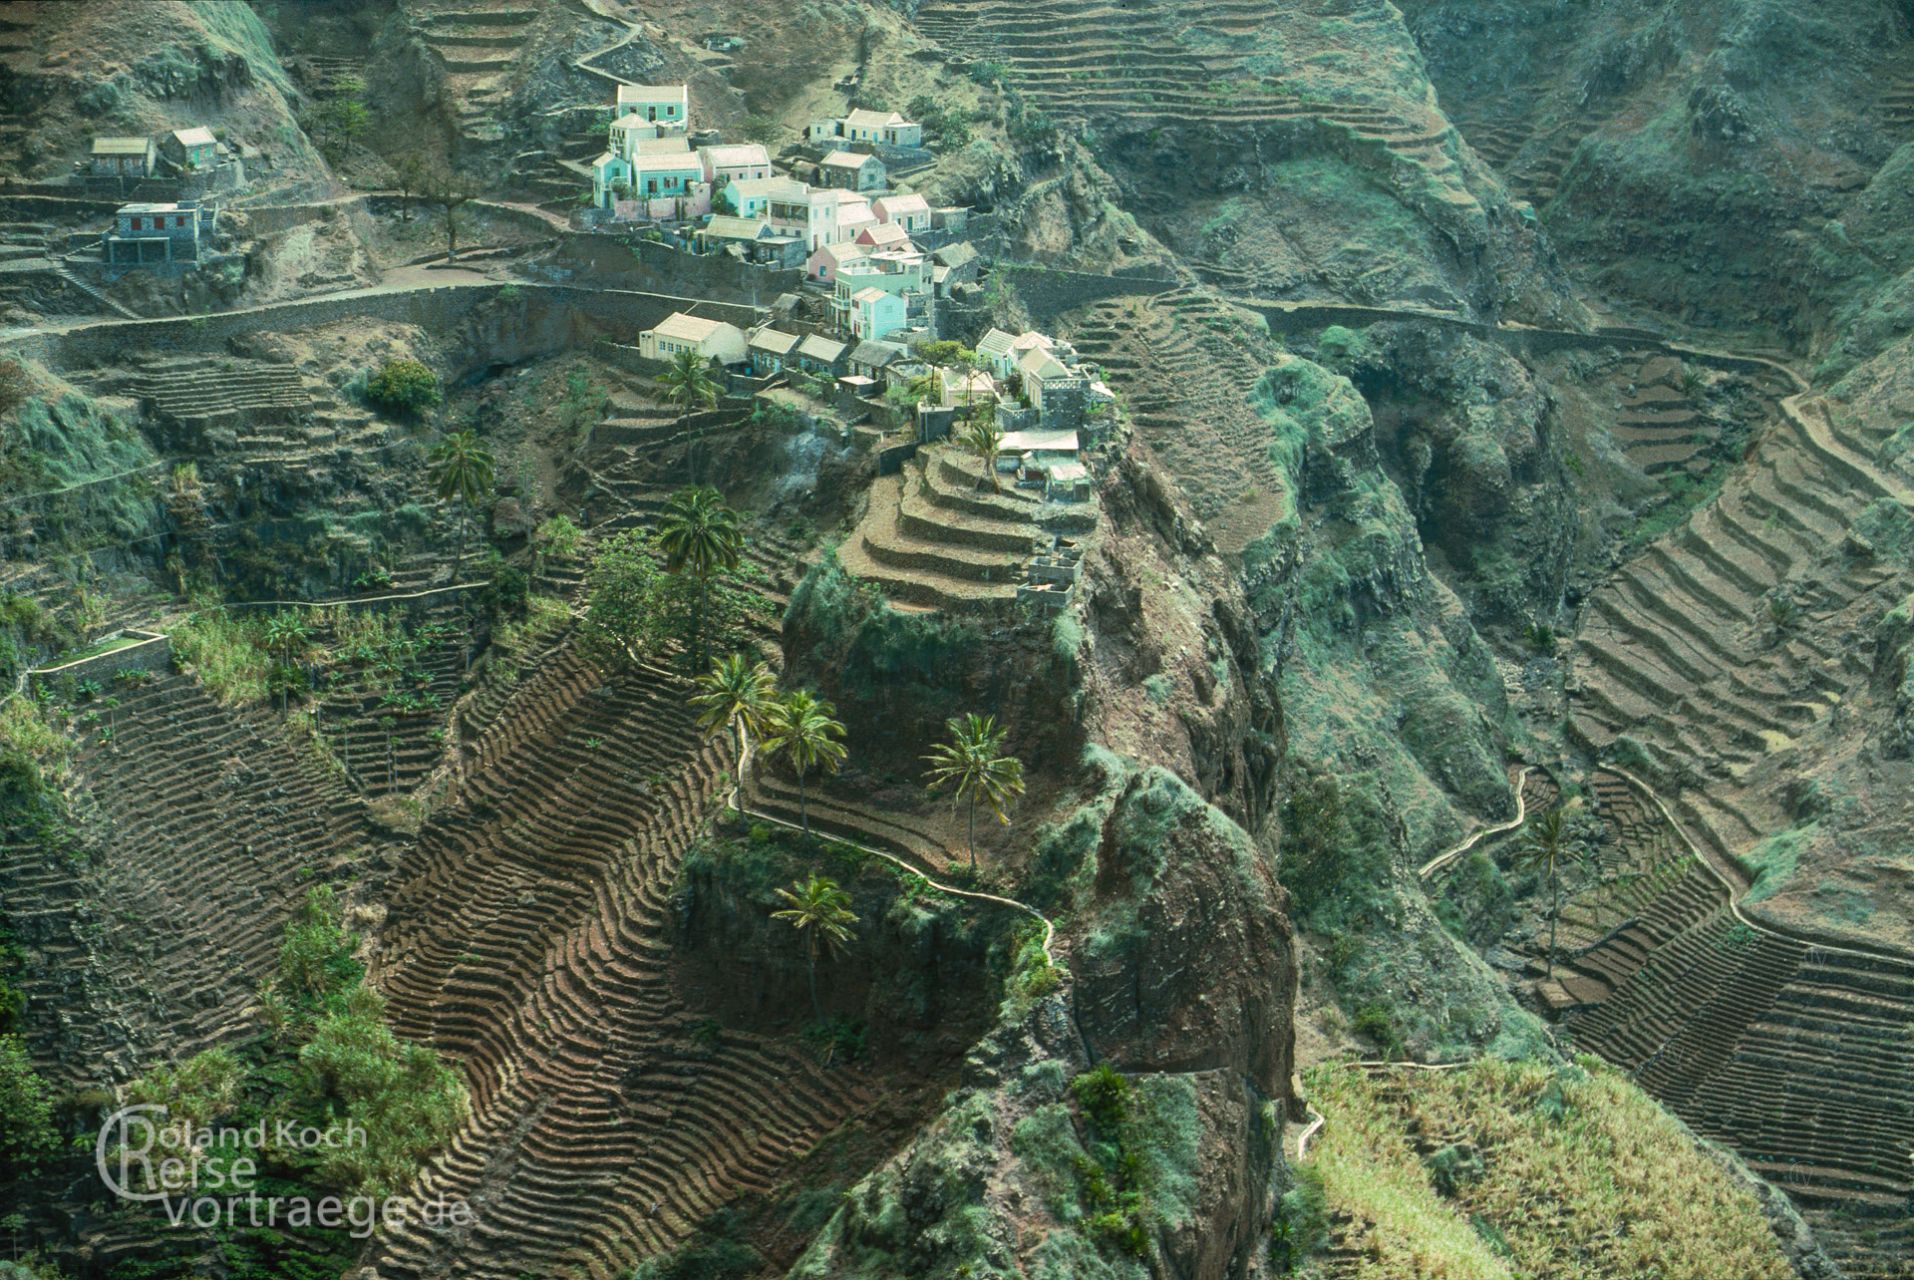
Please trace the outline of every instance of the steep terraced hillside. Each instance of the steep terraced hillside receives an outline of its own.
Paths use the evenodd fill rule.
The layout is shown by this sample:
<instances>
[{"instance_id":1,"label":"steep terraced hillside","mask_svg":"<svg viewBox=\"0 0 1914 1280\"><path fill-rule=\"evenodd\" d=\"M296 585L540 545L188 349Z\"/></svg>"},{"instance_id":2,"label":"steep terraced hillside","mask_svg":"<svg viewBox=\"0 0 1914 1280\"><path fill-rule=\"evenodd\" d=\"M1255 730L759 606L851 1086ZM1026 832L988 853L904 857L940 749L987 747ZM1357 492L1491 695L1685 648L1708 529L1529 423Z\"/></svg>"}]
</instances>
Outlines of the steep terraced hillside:
<instances>
[{"instance_id":1,"label":"steep terraced hillside","mask_svg":"<svg viewBox=\"0 0 1914 1280\"><path fill-rule=\"evenodd\" d=\"M1328 296L1493 311L1512 304L1536 316L1565 314L1566 303L1495 179L1481 166L1436 104L1417 52L1394 7L1379 0L1321 0L1275 8L1233 0L1115 5L960 3L932 0L916 14L917 28L949 50L1001 70L1034 119L1055 122L1082 136L1124 191L1126 207L1213 283L1245 297Z\"/></svg>"},{"instance_id":2,"label":"steep terraced hillside","mask_svg":"<svg viewBox=\"0 0 1914 1280\"><path fill-rule=\"evenodd\" d=\"M1597 771L1588 795L1606 832L1595 872L1565 908L1556 976L1543 981L1544 930L1526 944L1543 999L1562 1013L1573 1041L1620 1067L1700 1133L1731 1146L1754 1171L1788 1194L1807 1217L1824 1248L1854 1277L1898 1277L1914 1249L1907 1152L1914 1143L1914 1048L1904 1031L1914 1011L1914 960L1824 945L1753 927L1732 909L1730 891L1701 861L1652 799L1629 777Z\"/></svg>"},{"instance_id":3,"label":"steep terraced hillside","mask_svg":"<svg viewBox=\"0 0 1914 1280\"><path fill-rule=\"evenodd\" d=\"M1914 39L1914 19L1892 0L1836 0L1807 9L1778 0L1705 0L1701 3L1638 4L1615 0L1565 7L1510 0L1404 0L1401 9L1423 52L1443 103L1476 151L1492 162L1517 193L1533 200L1571 271L1605 292L1684 324L1753 335L1752 345L1808 344L1853 283L1853 269L1828 270L1828 257L1850 253L1839 231L1862 213L1876 186L1894 186L1889 157L1910 136L1900 88Z\"/></svg>"},{"instance_id":4,"label":"steep terraced hillside","mask_svg":"<svg viewBox=\"0 0 1914 1280\"><path fill-rule=\"evenodd\" d=\"M1869 435L1838 402L1797 395L1782 402L1782 416L1755 443L1747 463L1730 476L1716 499L1626 564L1588 600L1574 662L1572 732L1592 751L1638 751L1681 788L1676 807L1694 835L1722 854L1741 854L1789 821L1773 782L1773 766L1804 742L1826 744L1840 729L1837 712L1873 679L1872 665L1840 636L1864 631L1914 586L1895 558L1847 535L1874 503L1906 504L1914 490L1873 460L1884 439Z\"/></svg>"},{"instance_id":5,"label":"steep terraced hillside","mask_svg":"<svg viewBox=\"0 0 1914 1280\"><path fill-rule=\"evenodd\" d=\"M769 1190L782 1170L870 1100L873 1085L859 1069L821 1069L814 1054L793 1044L716 1024L683 1005L670 982L668 890L726 763L716 745L698 735L677 681L639 673L606 680L565 652L523 682L474 748L453 802L435 814L390 892L379 977L401 1034L429 1040L463 1067L475 1108L468 1130L426 1176L429 1190L468 1198L480 1217L468 1239L414 1234L390 1244L384 1274L514 1276L573 1268L595 1277L623 1276L638 1259L682 1244L708 1215L739 1195Z\"/></svg>"},{"instance_id":6,"label":"steep terraced hillside","mask_svg":"<svg viewBox=\"0 0 1914 1280\"><path fill-rule=\"evenodd\" d=\"M1107 299L1073 318L1065 332L1085 358L1099 364L1111 386L1122 394L1130 420L1156 457L1177 478L1194 511L1225 550L1234 552L1275 523L1294 502L1268 448L1269 429L1252 404L1249 394L1262 370L1252 353L1273 350L1253 317L1222 302L1209 289L1181 288L1152 297Z\"/></svg>"},{"instance_id":7,"label":"steep terraced hillside","mask_svg":"<svg viewBox=\"0 0 1914 1280\"><path fill-rule=\"evenodd\" d=\"M333 875L373 841L359 802L321 762L292 748L279 729L252 713L221 707L189 677L171 673L149 683L114 689L118 706L94 711L75 762L73 796L85 846L98 849L87 862L67 863L34 846L6 852L6 913L33 957L25 992L36 1007L66 1011L58 1020L33 1022L35 1059L50 1078L78 1088L121 1083L156 1059L177 1059L255 1032L248 1013L277 953L283 922L310 882Z\"/></svg>"}]
</instances>

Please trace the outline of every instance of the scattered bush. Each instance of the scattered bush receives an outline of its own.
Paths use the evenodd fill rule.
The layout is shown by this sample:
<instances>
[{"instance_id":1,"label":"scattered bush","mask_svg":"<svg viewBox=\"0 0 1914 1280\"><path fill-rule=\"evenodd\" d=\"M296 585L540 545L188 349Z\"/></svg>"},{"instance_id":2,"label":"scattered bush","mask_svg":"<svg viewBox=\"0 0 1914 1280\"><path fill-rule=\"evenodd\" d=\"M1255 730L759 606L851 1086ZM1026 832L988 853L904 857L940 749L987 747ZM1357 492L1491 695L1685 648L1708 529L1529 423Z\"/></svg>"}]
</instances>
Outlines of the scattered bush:
<instances>
[{"instance_id":1,"label":"scattered bush","mask_svg":"<svg viewBox=\"0 0 1914 1280\"><path fill-rule=\"evenodd\" d=\"M366 384L366 397L373 404L399 414L414 417L442 403L442 393L436 375L421 362L410 358L387 361Z\"/></svg>"}]
</instances>

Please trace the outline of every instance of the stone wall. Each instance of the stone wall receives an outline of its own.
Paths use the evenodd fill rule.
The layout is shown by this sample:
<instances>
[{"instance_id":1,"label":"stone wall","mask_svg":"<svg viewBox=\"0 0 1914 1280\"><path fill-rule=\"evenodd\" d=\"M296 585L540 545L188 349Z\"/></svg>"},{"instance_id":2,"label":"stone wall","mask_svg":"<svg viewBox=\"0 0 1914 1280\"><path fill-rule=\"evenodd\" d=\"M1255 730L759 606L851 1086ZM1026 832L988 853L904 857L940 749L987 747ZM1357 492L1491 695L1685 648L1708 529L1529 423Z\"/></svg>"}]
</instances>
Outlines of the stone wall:
<instances>
[{"instance_id":1,"label":"stone wall","mask_svg":"<svg viewBox=\"0 0 1914 1280\"><path fill-rule=\"evenodd\" d=\"M1037 264L998 263L993 271L1013 289L1017 300L1029 311L1033 323L1039 327L1065 313L1110 297L1123 296L1152 296L1179 287L1174 279L1139 276L1125 276L1079 272Z\"/></svg>"},{"instance_id":2,"label":"stone wall","mask_svg":"<svg viewBox=\"0 0 1914 1280\"><path fill-rule=\"evenodd\" d=\"M683 252L661 243L606 234L563 232L551 252L526 265L528 271L554 283L684 295L766 307L782 293L797 291L803 280L802 269L757 266L722 255L699 255Z\"/></svg>"},{"instance_id":3,"label":"stone wall","mask_svg":"<svg viewBox=\"0 0 1914 1280\"><path fill-rule=\"evenodd\" d=\"M138 639L138 643L55 666L35 669L28 674L32 687L53 687L64 683L91 679L103 685L109 683L114 673L125 670L162 672L172 669L171 639L160 633L129 630L121 634Z\"/></svg>"}]
</instances>

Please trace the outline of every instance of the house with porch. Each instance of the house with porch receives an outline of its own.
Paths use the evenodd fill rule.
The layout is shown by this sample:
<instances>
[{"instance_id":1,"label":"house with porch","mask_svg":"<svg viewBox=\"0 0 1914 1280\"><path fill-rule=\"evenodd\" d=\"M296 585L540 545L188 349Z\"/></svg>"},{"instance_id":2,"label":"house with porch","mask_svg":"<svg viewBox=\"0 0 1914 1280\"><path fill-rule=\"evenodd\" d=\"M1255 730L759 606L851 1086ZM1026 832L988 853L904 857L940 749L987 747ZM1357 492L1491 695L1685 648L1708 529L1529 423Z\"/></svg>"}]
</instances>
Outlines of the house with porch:
<instances>
[{"instance_id":1,"label":"house with porch","mask_svg":"<svg viewBox=\"0 0 1914 1280\"><path fill-rule=\"evenodd\" d=\"M795 237L779 235L767 220L759 218L744 218L714 213L705 226L693 231L693 240L699 253L722 252L729 248L737 248L748 261L790 266L801 247Z\"/></svg>"},{"instance_id":2,"label":"house with porch","mask_svg":"<svg viewBox=\"0 0 1914 1280\"><path fill-rule=\"evenodd\" d=\"M644 358L668 362L681 353L689 351L726 365L743 363L748 357L748 342L742 330L727 322L676 312L649 330L642 332L639 339L640 354Z\"/></svg>"},{"instance_id":3,"label":"house with porch","mask_svg":"<svg viewBox=\"0 0 1914 1280\"><path fill-rule=\"evenodd\" d=\"M885 250L869 252L864 258L842 263L837 270L833 305L838 327L849 331L853 297L868 287L896 295L904 301L907 320L935 330L928 258L921 253Z\"/></svg>"}]
</instances>

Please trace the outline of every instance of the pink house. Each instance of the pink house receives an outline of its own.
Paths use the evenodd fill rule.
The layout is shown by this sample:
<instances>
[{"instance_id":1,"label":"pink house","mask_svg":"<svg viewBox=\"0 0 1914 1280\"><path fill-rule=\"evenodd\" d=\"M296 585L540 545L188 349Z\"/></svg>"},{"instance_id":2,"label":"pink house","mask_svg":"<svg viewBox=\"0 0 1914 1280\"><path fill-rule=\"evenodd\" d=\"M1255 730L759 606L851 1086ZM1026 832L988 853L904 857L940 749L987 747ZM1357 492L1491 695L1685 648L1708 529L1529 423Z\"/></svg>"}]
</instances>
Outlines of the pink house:
<instances>
[{"instance_id":1,"label":"pink house","mask_svg":"<svg viewBox=\"0 0 1914 1280\"><path fill-rule=\"evenodd\" d=\"M855 239L855 243L873 250L884 249L909 249L914 248L904 227L882 222L861 228Z\"/></svg>"},{"instance_id":2,"label":"pink house","mask_svg":"<svg viewBox=\"0 0 1914 1280\"><path fill-rule=\"evenodd\" d=\"M908 233L915 233L927 229L931 222L931 210L925 197L919 194L910 193L881 196L874 201L872 207L875 214L881 222L901 227Z\"/></svg>"},{"instance_id":3,"label":"pink house","mask_svg":"<svg viewBox=\"0 0 1914 1280\"><path fill-rule=\"evenodd\" d=\"M835 282L838 271L844 264L864 259L870 251L868 247L849 241L823 245L809 255L806 268L808 278L825 282Z\"/></svg>"}]
</instances>

